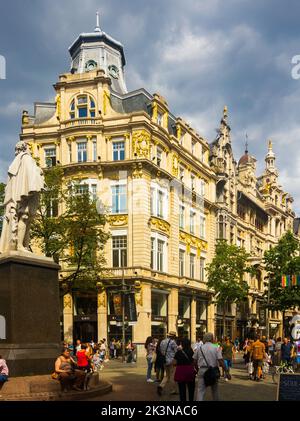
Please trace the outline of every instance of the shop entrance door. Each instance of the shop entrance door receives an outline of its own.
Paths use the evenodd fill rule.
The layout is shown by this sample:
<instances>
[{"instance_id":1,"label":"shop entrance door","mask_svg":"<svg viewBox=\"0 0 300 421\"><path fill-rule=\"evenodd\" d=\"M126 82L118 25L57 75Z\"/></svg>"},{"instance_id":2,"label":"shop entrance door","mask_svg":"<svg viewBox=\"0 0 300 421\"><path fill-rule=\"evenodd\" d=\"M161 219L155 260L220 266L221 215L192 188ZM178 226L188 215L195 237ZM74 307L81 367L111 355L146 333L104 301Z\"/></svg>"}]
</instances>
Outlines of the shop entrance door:
<instances>
[{"instance_id":1,"label":"shop entrance door","mask_svg":"<svg viewBox=\"0 0 300 421\"><path fill-rule=\"evenodd\" d=\"M73 337L75 342L79 338L83 343L87 342L91 342L92 340L96 343L98 343L97 326L97 322L87 321L82 321L78 322L74 322L74 335Z\"/></svg>"}]
</instances>

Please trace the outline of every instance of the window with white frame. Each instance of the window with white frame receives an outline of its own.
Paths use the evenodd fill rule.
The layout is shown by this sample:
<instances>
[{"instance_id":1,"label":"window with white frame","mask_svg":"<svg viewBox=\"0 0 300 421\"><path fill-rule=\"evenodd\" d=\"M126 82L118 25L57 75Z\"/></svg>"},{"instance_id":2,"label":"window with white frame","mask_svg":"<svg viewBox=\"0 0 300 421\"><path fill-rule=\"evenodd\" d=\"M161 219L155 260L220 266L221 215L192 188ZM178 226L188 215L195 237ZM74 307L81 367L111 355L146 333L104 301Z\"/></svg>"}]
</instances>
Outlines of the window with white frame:
<instances>
[{"instance_id":1,"label":"window with white frame","mask_svg":"<svg viewBox=\"0 0 300 421\"><path fill-rule=\"evenodd\" d=\"M163 125L163 114L159 112L157 114L157 124L161 126Z\"/></svg>"},{"instance_id":2,"label":"window with white frame","mask_svg":"<svg viewBox=\"0 0 300 421\"><path fill-rule=\"evenodd\" d=\"M196 178L195 174L191 173L191 189L192 191L195 190L196 186L195 187Z\"/></svg>"},{"instance_id":3,"label":"window with white frame","mask_svg":"<svg viewBox=\"0 0 300 421\"><path fill-rule=\"evenodd\" d=\"M75 98L72 101L70 105L70 119L80 118L95 117L95 102L93 98L91 96L87 95L80 95Z\"/></svg>"},{"instance_id":4,"label":"window with white frame","mask_svg":"<svg viewBox=\"0 0 300 421\"><path fill-rule=\"evenodd\" d=\"M168 192L167 188L163 187L160 186L156 184L152 184L151 189L151 215L154 216L164 219L168 219Z\"/></svg>"},{"instance_id":5,"label":"window with white frame","mask_svg":"<svg viewBox=\"0 0 300 421\"><path fill-rule=\"evenodd\" d=\"M92 184L91 187L91 193L92 199L93 201L97 201L97 184Z\"/></svg>"},{"instance_id":6,"label":"window with white frame","mask_svg":"<svg viewBox=\"0 0 300 421\"><path fill-rule=\"evenodd\" d=\"M83 195L88 193L89 191L89 185L87 183L84 183L76 185L76 193L79 195Z\"/></svg>"},{"instance_id":7,"label":"window with white frame","mask_svg":"<svg viewBox=\"0 0 300 421\"><path fill-rule=\"evenodd\" d=\"M205 224L206 220L204 216L202 214L200 217L200 236L201 238L205 238Z\"/></svg>"},{"instance_id":8,"label":"window with white frame","mask_svg":"<svg viewBox=\"0 0 300 421\"><path fill-rule=\"evenodd\" d=\"M163 152L162 148L158 147L157 148L156 160L157 166L161 167L162 162Z\"/></svg>"},{"instance_id":9,"label":"window with white frame","mask_svg":"<svg viewBox=\"0 0 300 421\"><path fill-rule=\"evenodd\" d=\"M115 214L123 213L127 213L127 185L125 184L117 184L111 186L112 198L112 213L117 213Z\"/></svg>"},{"instance_id":10,"label":"window with white frame","mask_svg":"<svg viewBox=\"0 0 300 421\"><path fill-rule=\"evenodd\" d=\"M196 255L194 253L190 253L190 278L195 278L195 265Z\"/></svg>"},{"instance_id":11,"label":"window with white frame","mask_svg":"<svg viewBox=\"0 0 300 421\"><path fill-rule=\"evenodd\" d=\"M179 276L183 277L185 272L184 268L185 264L185 250L181 249L179 249Z\"/></svg>"},{"instance_id":12,"label":"window with white frame","mask_svg":"<svg viewBox=\"0 0 300 421\"><path fill-rule=\"evenodd\" d=\"M97 160L97 145L96 141L93 141L93 161L96 162Z\"/></svg>"},{"instance_id":13,"label":"window with white frame","mask_svg":"<svg viewBox=\"0 0 300 421\"><path fill-rule=\"evenodd\" d=\"M195 234L195 222L196 212L194 210L190 210L190 232L191 234Z\"/></svg>"},{"instance_id":14,"label":"window with white frame","mask_svg":"<svg viewBox=\"0 0 300 421\"><path fill-rule=\"evenodd\" d=\"M93 179L84 179L86 180L82 180L79 184L75 184L76 194L81 195L83 195L89 193L90 197L93 201L96 201L97 199L97 186L98 188L97 180Z\"/></svg>"},{"instance_id":15,"label":"window with white frame","mask_svg":"<svg viewBox=\"0 0 300 421\"><path fill-rule=\"evenodd\" d=\"M185 206L182 204L180 204L179 207L179 228L184 229L185 227Z\"/></svg>"},{"instance_id":16,"label":"window with white frame","mask_svg":"<svg viewBox=\"0 0 300 421\"><path fill-rule=\"evenodd\" d=\"M180 166L179 169L179 177L182 182L184 181L184 167Z\"/></svg>"},{"instance_id":17,"label":"window with white frame","mask_svg":"<svg viewBox=\"0 0 300 421\"><path fill-rule=\"evenodd\" d=\"M195 155L196 149L196 141L194 140L192 140L191 147L192 145L191 151L192 149L192 154Z\"/></svg>"},{"instance_id":18,"label":"window with white frame","mask_svg":"<svg viewBox=\"0 0 300 421\"><path fill-rule=\"evenodd\" d=\"M151 268L160 272L166 272L167 270L167 238L159 234L155 233L153 233L151 237Z\"/></svg>"},{"instance_id":19,"label":"window with white frame","mask_svg":"<svg viewBox=\"0 0 300 421\"><path fill-rule=\"evenodd\" d=\"M203 198L205 195L205 186L206 184L204 180L200 180L200 194Z\"/></svg>"},{"instance_id":20,"label":"window with white frame","mask_svg":"<svg viewBox=\"0 0 300 421\"><path fill-rule=\"evenodd\" d=\"M87 142L78 142L77 145L77 152L78 162L86 162L87 160Z\"/></svg>"},{"instance_id":21,"label":"window with white frame","mask_svg":"<svg viewBox=\"0 0 300 421\"><path fill-rule=\"evenodd\" d=\"M50 168L56 165L56 147L52 147L50 148L45 148L45 159L46 167Z\"/></svg>"},{"instance_id":22,"label":"window with white frame","mask_svg":"<svg viewBox=\"0 0 300 421\"><path fill-rule=\"evenodd\" d=\"M113 142L113 160L116 161L120 161L125 159L125 142L123 141L117 141Z\"/></svg>"},{"instance_id":23,"label":"window with white frame","mask_svg":"<svg viewBox=\"0 0 300 421\"><path fill-rule=\"evenodd\" d=\"M118 236L114 235L113 234L112 239L113 267L126 267L127 265L127 237L126 235Z\"/></svg>"},{"instance_id":24,"label":"window with white frame","mask_svg":"<svg viewBox=\"0 0 300 421\"><path fill-rule=\"evenodd\" d=\"M205 259L204 257L200 257L200 281L204 282L205 280Z\"/></svg>"}]
</instances>

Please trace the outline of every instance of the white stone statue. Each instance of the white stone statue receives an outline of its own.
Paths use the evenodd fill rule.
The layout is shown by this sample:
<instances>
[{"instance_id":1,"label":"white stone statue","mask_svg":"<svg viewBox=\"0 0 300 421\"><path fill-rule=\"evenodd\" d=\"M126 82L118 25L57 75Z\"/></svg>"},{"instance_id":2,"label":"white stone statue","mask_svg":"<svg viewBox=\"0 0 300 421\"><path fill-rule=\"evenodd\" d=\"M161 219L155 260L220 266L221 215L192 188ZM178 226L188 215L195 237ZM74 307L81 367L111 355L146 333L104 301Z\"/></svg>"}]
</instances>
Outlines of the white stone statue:
<instances>
[{"instance_id":1,"label":"white stone statue","mask_svg":"<svg viewBox=\"0 0 300 421\"><path fill-rule=\"evenodd\" d=\"M15 148L15 158L8 170L8 178L5 191L4 206L4 214L3 227L0 242L0 253L4 253L13 250L29 252L30 226L31 222L36 213L39 202L39 194L44 188L44 177L41 169L31 155L28 146L24 141L19 141Z\"/></svg>"}]
</instances>

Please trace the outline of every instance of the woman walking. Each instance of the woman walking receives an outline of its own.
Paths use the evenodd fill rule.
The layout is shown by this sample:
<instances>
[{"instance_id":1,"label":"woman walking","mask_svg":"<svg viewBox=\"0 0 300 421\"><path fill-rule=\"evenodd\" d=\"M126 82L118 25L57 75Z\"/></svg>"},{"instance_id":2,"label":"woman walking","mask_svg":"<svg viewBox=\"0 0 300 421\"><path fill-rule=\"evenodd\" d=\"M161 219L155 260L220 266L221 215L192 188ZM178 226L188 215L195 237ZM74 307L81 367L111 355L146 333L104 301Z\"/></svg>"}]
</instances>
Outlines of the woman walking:
<instances>
[{"instance_id":1,"label":"woman walking","mask_svg":"<svg viewBox=\"0 0 300 421\"><path fill-rule=\"evenodd\" d=\"M161 352L160 347L162 339L160 339L157 344L156 347L156 358L154 368L156 375L156 382L161 383L164 377L164 366L165 358Z\"/></svg>"},{"instance_id":2,"label":"woman walking","mask_svg":"<svg viewBox=\"0 0 300 421\"><path fill-rule=\"evenodd\" d=\"M181 402L186 402L186 389L188 389L189 400L190 402L194 401L195 383L196 370L193 358L194 352L191 346L191 341L185 338L180 341L180 346L174 357L174 365L176 365L176 369L174 379L178 384L180 399Z\"/></svg>"},{"instance_id":3,"label":"woman walking","mask_svg":"<svg viewBox=\"0 0 300 421\"><path fill-rule=\"evenodd\" d=\"M229 337L225 337L225 341L222 345L222 354L225 366L224 375L225 381L231 380L230 369L232 366L232 361L234 358L235 347L231 342Z\"/></svg>"},{"instance_id":4,"label":"woman walking","mask_svg":"<svg viewBox=\"0 0 300 421\"><path fill-rule=\"evenodd\" d=\"M150 335L146 340L145 345L146 352L147 368L147 379L146 377L147 382L151 383L155 381L151 379L151 375L153 363L153 357L155 350L155 344L153 339Z\"/></svg>"}]
</instances>

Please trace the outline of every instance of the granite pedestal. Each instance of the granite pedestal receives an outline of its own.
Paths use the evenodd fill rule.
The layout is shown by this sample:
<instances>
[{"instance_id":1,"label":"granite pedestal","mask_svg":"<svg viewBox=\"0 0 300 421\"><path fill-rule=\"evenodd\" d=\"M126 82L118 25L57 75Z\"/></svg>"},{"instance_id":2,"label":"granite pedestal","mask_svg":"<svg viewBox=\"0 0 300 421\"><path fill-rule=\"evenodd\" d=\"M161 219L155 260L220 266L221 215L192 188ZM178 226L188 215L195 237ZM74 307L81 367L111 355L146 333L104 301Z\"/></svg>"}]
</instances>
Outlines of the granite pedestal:
<instances>
[{"instance_id":1,"label":"granite pedestal","mask_svg":"<svg viewBox=\"0 0 300 421\"><path fill-rule=\"evenodd\" d=\"M12 251L1 255L0 256L0 354L6 359L10 372L10 376L18 376L48 374L54 371L54 362L60 352L60 310L58 277L59 265L55 264L52 259L38 256L30 253Z\"/></svg>"}]
</instances>

